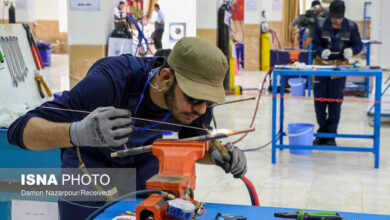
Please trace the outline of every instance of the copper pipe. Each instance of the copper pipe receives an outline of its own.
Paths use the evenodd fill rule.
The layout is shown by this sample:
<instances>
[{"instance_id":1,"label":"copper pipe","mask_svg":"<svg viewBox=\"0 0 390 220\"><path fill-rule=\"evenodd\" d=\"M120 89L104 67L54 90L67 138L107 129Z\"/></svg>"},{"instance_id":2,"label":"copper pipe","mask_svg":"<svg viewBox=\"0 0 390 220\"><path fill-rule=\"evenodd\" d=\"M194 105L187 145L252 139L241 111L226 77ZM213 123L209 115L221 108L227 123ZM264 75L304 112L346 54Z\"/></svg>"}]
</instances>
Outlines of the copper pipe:
<instances>
[{"instance_id":1,"label":"copper pipe","mask_svg":"<svg viewBox=\"0 0 390 220\"><path fill-rule=\"evenodd\" d=\"M216 103L211 105L210 108L221 105L229 104L233 103L246 101L250 100L254 100L257 98L255 97L251 97L247 98L241 99L236 100L228 101L220 103Z\"/></svg>"},{"instance_id":2,"label":"copper pipe","mask_svg":"<svg viewBox=\"0 0 390 220\"><path fill-rule=\"evenodd\" d=\"M196 127L191 126L183 125L172 123L160 121L148 119L141 118L135 117L133 117L132 116L128 118L130 118L138 120L151 122L170 125L181 127L184 127L193 129L202 130L207 130L207 129ZM57 110L67 111L74 112L85 113L87 114L92 113L94 112L79 110L69 109L53 107L43 106L41 107L43 108Z\"/></svg>"},{"instance_id":3,"label":"copper pipe","mask_svg":"<svg viewBox=\"0 0 390 220\"><path fill-rule=\"evenodd\" d=\"M179 141L205 141L219 139L225 138L230 136L239 134L243 133L247 133L255 131L255 128L253 127L251 128L242 129L236 130L231 130L221 131L223 132L216 130L218 131L211 133L213 134L208 134L199 136L191 137L192 138L179 139Z\"/></svg>"},{"instance_id":4,"label":"copper pipe","mask_svg":"<svg viewBox=\"0 0 390 220\"><path fill-rule=\"evenodd\" d=\"M205 141L219 139L228 137L234 135L244 133L252 132L256 129L254 128L246 128L248 129L232 130L228 130L224 132L218 132L211 134L203 135L189 138L181 139L176 140L178 141ZM133 148L117 151L110 154L111 157L122 157L135 155L152 151L152 145L149 145L145 146Z\"/></svg>"}]
</instances>

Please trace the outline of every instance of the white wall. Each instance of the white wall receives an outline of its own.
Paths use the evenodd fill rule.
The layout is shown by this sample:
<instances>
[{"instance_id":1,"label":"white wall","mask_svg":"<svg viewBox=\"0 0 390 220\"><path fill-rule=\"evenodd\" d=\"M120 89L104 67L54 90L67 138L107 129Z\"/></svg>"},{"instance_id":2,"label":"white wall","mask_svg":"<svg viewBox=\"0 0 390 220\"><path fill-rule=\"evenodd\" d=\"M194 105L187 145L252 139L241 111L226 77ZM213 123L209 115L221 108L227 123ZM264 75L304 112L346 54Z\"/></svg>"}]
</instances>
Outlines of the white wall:
<instances>
[{"instance_id":1,"label":"white wall","mask_svg":"<svg viewBox=\"0 0 390 220\"><path fill-rule=\"evenodd\" d=\"M7 8L6 9L3 3L3 1L0 1L0 18L3 19L8 20L8 7L10 6L10 2L9 4Z\"/></svg>"},{"instance_id":2,"label":"white wall","mask_svg":"<svg viewBox=\"0 0 390 220\"><path fill-rule=\"evenodd\" d=\"M244 24L260 24L261 18L261 9L262 11L261 4L261 0L247 0L245 1L244 2Z\"/></svg>"},{"instance_id":3,"label":"white wall","mask_svg":"<svg viewBox=\"0 0 390 220\"><path fill-rule=\"evenodd\" d=\"M266 10L267 21L282 21L283 2L283 0L276 0L277 1L272 0L273 1L267 0L261 0L261 8L260 13L262 9L263 10ZM280 2L281 6L282 6L280 10L274 10L273 8L273 4L277 3L275 2L278 1ZM276 4L275 6L277 6Z\"/></svg>"},{"instance_id":4,"label":"white wall","mask_svg":"<svg viewBox=\"0 0 390 220\"><path fill-rule=\"evenodd\" d=\"M217 12L220 5L219 1L201 0L197 0L196 3L196 25L197 29L216 29L217 27Z\"/></svg>"},{"instance_id":5,"label":"white wall","mask_svg":"<svg viewBox=\"0 0 390 220\"><path fill-rule=\"evenodd\" d=\"M159 0L160 10L164 13L165 21L165 30L163 34L163 38L162 42L163 44L163 48L174 48L169 42L169 29L170 23L181 22L186 22L186 37L192 36L196 36L196 9L197 7L196 0Z\"/></svg>"},{"instance_id":6,"label":"white wall","mask_svg":"<svg viewBox=\"0 0 390 220\"><path fill-rule=\"evenodd\" d=\"M100 0L100 11L80 11L70 10L69 1L68 2L68 39L69 45L107 45L107 40L114 28L113 14L113 10L115 6L115 0Z\"/></svg>"},{"instance_id":7,"label":"white wall","mask_svg":"<svg viewBox=\"0 0 390 220\"><path fill-rule=\"evenodd\" d=\"M390 1L386 0L375 0L372 4L372 9L371 32L371 39L375 40L382 41L382 45L372 45L371 60L372 65L379 65L383 68L390 69L390 41L389 43L390 35L390 15L389 11L390 7Z\"/></svg>"},{"instance_id":8,"label":"white wall","mask_svg":"<svg viewBox=\"0 0 390 220\"><path fill-rule=\"evenodd\" d=\"M34 0L35 4L35 14L36 20L57 20L59 19L58 10L58 1L61 1L59 0Z\"/></svg>"},{"instance_id":9,"label":"white wall","mask_svg":"<svg viewBox=\"0 0 390 220\"><path fill-rule=\"evenodd\" d=\"M261 18L261 11L266 10L267 21L282 21L282 6L279 10L273 10L273 4L279 2L281 7L284 0L249 0L244 0L244 24L260 24ZM217 29L217 12L222 2L221 0L196 0L196 7L197 10L196 15L196 27L199 29Z\"/></svg>"},{"instance_id":10,"label":"white wall","mask_svg":"<svg viewBox=\"0 0 390 220\"><path fill-rule=\"evenodd\" d=\"M35 1L21 0L15 0L14 3L15 8L16 8L15 12L16 16L16 22L34 22L35 20Z\"/></svg>"},{"instance_id":11,"label":"white wall","mask_svg":"<svg viewBox=\"0 0 390 220\"><path fill-rule=\"evenodd\" d=\"M69 1L67 0L27 0L26 9L21 9L16 7L15 14L16 12L16 17L17 21L24 22L33 22L36 20L59 20L58 11L58 1ZM3 1L0 1L0 18L8 20L8 8L3 9ZM24 1L13 0L14 7L20 4L24 4ZM4 10L4 15L2 14Z\"/></svg>"},{"instance_id":12,"label":"white wall","mask_svg":"<svg viewBox=\"0 0 390 220\"><path fill-rule=\"evenodd\" d=\"M345 1L346 9L345 17L346 17L349 19L356 21L361 21L363 20L364 2L369 0L343 0ZM373 0L376 1L378 0Z\"/></svg>"}]
</instances>

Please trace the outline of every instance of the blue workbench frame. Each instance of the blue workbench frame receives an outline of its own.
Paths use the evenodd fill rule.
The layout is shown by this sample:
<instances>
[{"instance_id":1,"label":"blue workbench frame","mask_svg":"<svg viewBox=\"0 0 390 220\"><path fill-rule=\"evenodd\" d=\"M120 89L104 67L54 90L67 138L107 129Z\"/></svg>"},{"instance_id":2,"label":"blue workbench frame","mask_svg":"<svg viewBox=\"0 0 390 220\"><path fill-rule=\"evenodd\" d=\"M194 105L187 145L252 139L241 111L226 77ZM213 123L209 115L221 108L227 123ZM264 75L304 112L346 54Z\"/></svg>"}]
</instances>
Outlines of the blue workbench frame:
<instances>
[{"instance_id":1,"label":"blue workbench frame","mask_svg":"<svg viewBox=\"0 0 390 220\"><path fill-rule=\"evenodd\" d=\"M274 217L274 212L295 212L298 210L291 208L269 207L261 206L235 205L227 204L209 203L205 203L205 213L196 219L202 220L206 220L215 219L216 214L219 213L236 215L245 216L249 220L256 220L260 219L271 220L289 220L285 218L280 218ZM138 199L135 201L121 201L115 204L107 209L93 220L103 220L112 219L121 214L126 213L126 211L130 211L135 212L138 204L144 200ZM365 214L361 213L343 212L336 212L347 219L352 220L358 219L361 220L386 220L390 219L390 215Z\"/></svg>"},{"instance_id":2,"label":"blue workbench frame","mask_svg":"<svg viewBox=\"0 0 390 220\"><path fill-rule=\"evenodd\" d=\"M372 152L375 156L375 168L379 168L380 142L380 126L381 108L382 74L382 69L346 69L336 70L328 69L306 70L280 69L273 69L272 103L272 163L276 164L276 149L294 149L317 150L351 151L362 152ZM370 76L375 77L375 93L374 116L374 132L372 135L354 134L317 133L314 134L315 137L328 138L333 138L337 137L346 138L373 139L373 147L371 148L332 146L319 146L291 145L283 144L283 138L286 134L283 129L284 127L284 81L286 75L302 75L310 77L313 76ZM281 77L280 102L279 129L277 132L277 88L278 76Z\"/></svg>"}]
</instances>

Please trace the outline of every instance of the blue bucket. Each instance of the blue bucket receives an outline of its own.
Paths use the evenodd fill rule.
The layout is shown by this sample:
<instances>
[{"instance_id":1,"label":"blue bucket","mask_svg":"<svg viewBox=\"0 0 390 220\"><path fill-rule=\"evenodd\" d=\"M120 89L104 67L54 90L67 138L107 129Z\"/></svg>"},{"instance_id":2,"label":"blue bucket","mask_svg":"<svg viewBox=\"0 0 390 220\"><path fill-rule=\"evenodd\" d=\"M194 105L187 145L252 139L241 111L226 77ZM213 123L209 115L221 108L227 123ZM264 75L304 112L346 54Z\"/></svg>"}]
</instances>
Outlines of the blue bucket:
<instances>
[{"instance_id":1,"label":"blue bucket","mask_svg":"<svg viewBox=\"0 0 390 220\"><path fill-rule=\"evenodd\" d=\"M291 95L294 96L305 96L305 91L306 83L307 79L305 78L290 78L288 81L289 86L290 84L291 91Z\"/></svg>"},{"instance_id":2,"label":"blue bucket","mask_svg":"<svg viewBox=\"0 0 390 220\"><path fill-rule=\"evenodd\" d=\"M288 128L289 144L292 145L306 145L310 146L313 144L314 130L314 124L304 123L290 123L289 125L288 123ZM305 155L311 154L312 150L306 150L290 149L290 153L294 154Z\"/></svg>"}]
</instances>

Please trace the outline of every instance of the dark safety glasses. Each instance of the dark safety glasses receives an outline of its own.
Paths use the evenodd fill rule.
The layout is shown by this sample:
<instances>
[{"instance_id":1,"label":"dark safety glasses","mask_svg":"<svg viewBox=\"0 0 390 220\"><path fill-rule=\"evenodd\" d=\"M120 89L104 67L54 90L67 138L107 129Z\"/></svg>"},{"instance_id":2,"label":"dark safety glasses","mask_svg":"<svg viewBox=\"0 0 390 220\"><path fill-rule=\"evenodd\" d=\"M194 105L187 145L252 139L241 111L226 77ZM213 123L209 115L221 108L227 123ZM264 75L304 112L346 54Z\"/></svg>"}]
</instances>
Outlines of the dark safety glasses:
<instances>
[{"instance_id":1,"label":"dark safety glasses","mask_svg":"<svg viewBox=\"0 0 390 220\"><path fill-rule=\"evenodd\" d=\"M183 92L183 94L187 102L192 105L198 105L204 102L205 102L207 107L208 107L214 104L215 103L210 101L197 99L191 97L187 95Z\"/></svg>"}]
</instances>

